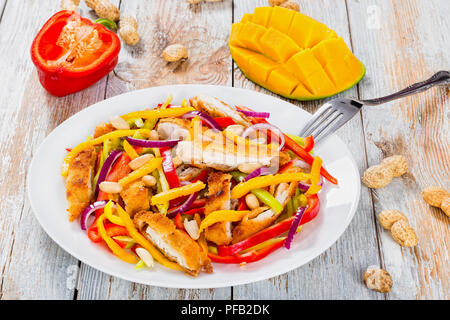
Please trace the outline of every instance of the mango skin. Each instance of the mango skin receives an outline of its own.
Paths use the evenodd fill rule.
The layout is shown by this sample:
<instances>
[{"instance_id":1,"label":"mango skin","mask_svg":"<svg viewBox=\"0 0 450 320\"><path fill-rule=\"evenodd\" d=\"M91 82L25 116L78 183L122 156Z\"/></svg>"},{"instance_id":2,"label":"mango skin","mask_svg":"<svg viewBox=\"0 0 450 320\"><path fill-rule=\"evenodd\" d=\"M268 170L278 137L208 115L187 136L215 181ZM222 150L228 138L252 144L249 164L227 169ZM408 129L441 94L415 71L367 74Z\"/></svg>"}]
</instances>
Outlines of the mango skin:
<instances>
[{"instance_id":1,"label":"mango skin","mask_svg":"<svg viewBox=\"0 0 450 320\"><path fill-rule=\"evenodd\" d=\"M289 9L277 7L264 7L256 9L254 14L245 14L238 28L232 28L229 45L232 56L242 73L250 80L268 90L287 98L304 101L323 99L348 90L360 81L365 75L366 69L362 62L358 60L348 48L343 40L337 36L335 32L319 22L297 12L292 13ZM313 44L311 48L301 48L298 42L291 38L280 37L286 44L278 45L272 41L272 48L267 45L266 39L270 39L270 29L274 27L271 22L276 22L276 31L284 30L283 34L287 36L292 27L291 21L314 21L313 26L319 27L316 34L314 29L306 28L309 39L314 39ZM291 57L305 50L309 50L320 45L323 55L316 57L320 59L321 69L313 70L318 67L318 63L304 66L305 61L296 58L297 68L291 63L287 67L287 63ZM260 30L257 37L248 37L248 32L243 35L246 40L242 41L239 33L246 23L258 24L267 32L263 34ZM245 49L261 56L254 56L258 63L248 63L248 60L237 59L240 54L240 49ZM325 84L320 83L319 79L324 79L325 73L328 77ZM307 74L298 74L298 70L308 70ZM289 20L289 25L283 27L282 23L285 20ZM282 70L281 75L278 71L271 77L271 73L275 70ZM334 90L331 90L330 82L334 84ZM279 64L280 68L274 67L274 63ZM297 87L293 85L294 81L298 81ZM282 18L293 16L291 20ZM284 73L286 82L282 81ZM340 72L337 78L335 72ZM270 78L272 84L267 84ZM343 50L335 51L338 47ZM285 46L287 51L282 52ZM301 95L294 92L305 93ZM317 84L317 88L311 86ZM265 60L268 64L264 65ZM343 71L345 75L341 76Z\"/></svg>"}]
</instances>

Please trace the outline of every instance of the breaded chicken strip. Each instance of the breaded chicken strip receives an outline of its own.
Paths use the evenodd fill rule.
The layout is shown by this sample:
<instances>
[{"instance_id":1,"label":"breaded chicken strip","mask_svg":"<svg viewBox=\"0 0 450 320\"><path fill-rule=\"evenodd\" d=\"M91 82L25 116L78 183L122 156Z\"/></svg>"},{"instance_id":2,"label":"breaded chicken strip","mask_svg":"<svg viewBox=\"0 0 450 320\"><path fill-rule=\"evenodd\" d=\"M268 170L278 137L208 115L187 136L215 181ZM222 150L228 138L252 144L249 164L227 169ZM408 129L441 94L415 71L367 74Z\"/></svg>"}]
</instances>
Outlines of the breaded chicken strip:
<instances>
[{"instance_id":1,"label":"breaded chicken strip","mask_svg":"<svg viewBox=\"0 0 450 320\"><path fill-rule=\"evenodd\" d=\"M269 209L253 217L246 216L242 220L233 230L233 243L239 242L260 231L266 228L272 224L277 218L281 213L277 213L271 209ZM291 182L290 184L286 183L282 183L277 186L275 193L275 197L281 204L284 208L288 201L295 191L298 184L297 182Z\"/></svg>"},{"instance_id":2,"label":"breaded chicken strip","mask_svg":"<svg viewBox=\"0 0 450 320\"><path fill-rule=\"evenodd\" d=\"M137 180L125 186L120 194L126 206L126 211L132 216L137 212L143 210L148 210L150 207L149 194L148 190L142 180Z\"/></svg>"},{"instance_id":3,"label":"breaded chicken strip","mask_svg":"<svg viewBox=\"0 0 450 320\"><path fill-rule=\"evenodd\" d=\"M238 124L243 125L247 127L251 125L251 123L246 117L230 106L224 102L218 99L204 94L199 95L189 99L191 106L198 110L206 113L214 117L220 117L224 116L226 117L230 117Z\"/></svg>"},{"instance_id":4,"label":"breaded chicken strip","mask_svg":"<svg viewBox=\"0 0 450 320\"><path fill-rule=\"evenodd\" d=\"M66 181L66 196L68 203L69 220L73 221L79 217L85 208L89 205L93 195L92 183L93 173L97 155L95 149L92 147L83 151L82 151L73 159L69 165L67 178Z\"/></svg>"},{"instance_id":5,"label":"breaded chicken strip","mask_svg":"<svg viewBox=\"0 0 450 320\"><path fill-rule=\"evenodd\" d=\"M96 128L95 127L94 138L96 138L106 134L115 130L115 128L109 123L100 123Z\"/></svg>"},{"instance_id":6,"label":"breaded chicken strip","mask_svg":"<svg viewBox=\"0 0 450 320\"><path fill-rule=\"evenodd\" d=\"M205 207L205 216L216 210L230 210L230 201L231 195L230 196L231 183L231 175L220 172L212 172L208 177L208 190L207 199ZM231 222L218 222L206 229L205 233L206 239L219 245L225 245L230 243L232 239L232 232L231 228L232 226Z\"/></svg>"},{"instance_id":7,"label":"breaded chicken strip","mask_svg":"<svg viewBox=\"0 0 450 320\"><path fill-rule=\"evenodd\" d=\"M173 221L161 214L144 211L139 211L134 217L134 222L138 229L161 251L171 260L177 263L189 274L195 276L202 270L209 273L213 271L210 260L197 242L192 239L185 231L177 229Z\"/></svg>"}]
</instances>

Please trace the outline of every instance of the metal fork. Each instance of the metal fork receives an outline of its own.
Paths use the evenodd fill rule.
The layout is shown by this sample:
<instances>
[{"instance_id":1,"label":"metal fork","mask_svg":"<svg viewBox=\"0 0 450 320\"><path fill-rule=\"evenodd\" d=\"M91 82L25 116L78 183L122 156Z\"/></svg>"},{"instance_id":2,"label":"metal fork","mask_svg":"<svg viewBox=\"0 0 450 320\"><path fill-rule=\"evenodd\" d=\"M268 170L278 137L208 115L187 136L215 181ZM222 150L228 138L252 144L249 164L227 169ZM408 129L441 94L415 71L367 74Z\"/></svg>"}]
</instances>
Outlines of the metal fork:
<instances>
[{"instance_id":1,"label":"metal fork","mask_svg":"<svg viewBox=\"0 0 450 320\"><path fill-rule=\"evenodd\" d=\"M334 99L326 103L318 109L314 115L305 125L299 134L304 137L312 135L316 143L333 133L357 114L364 105L374 106L424 91L432 87L439 85L446 85L450 84L450 72L446 71L439 71L427 80L412 85L396 93L380 98L365 100L348 99L342 98Z\"/></svg>"}]
</instances>

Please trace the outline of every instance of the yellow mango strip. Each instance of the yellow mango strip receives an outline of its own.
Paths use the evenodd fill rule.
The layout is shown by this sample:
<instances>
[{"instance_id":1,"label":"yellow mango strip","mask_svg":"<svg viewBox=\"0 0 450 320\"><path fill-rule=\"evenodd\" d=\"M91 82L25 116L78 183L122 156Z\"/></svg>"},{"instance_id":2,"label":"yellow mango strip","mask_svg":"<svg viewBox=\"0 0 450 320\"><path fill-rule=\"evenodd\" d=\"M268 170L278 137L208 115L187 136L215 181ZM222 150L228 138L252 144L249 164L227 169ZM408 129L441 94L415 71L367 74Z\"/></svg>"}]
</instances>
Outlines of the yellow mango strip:
<instances>
[{"instance_id":1,"label":"yellow mango strip","mask_svg":"<svg viewBox=\"0 0 450 320\"><path fill-rule=\"evenodd\" d=\"M274 184L279 184L284 182L303 181L311 179L311 175L306 173L284 173L280 174L255 177L245 182L241 182L234 187L231 191L231 198L238 199L245 195L252 190L255 189L267 187Z\"/></svg>"},{"instance_id":2,"label":"yellow mango strip","mask_svg":"<svg viewBox=\"0 0 450 320\"><path fill-rule=\"evenodd\" d=\"M176 270L183 270L179 265L169 260L157 249L153 245L135 228L134 224L129 215L120 205L117 205L117 211L120 217L124 223L127 230L132 238L152 255L152 257L162 265L168 268Z\"/></svg>"},{"instance_id":3,"label":"yellow mango strip","mask_svg":"<svg viewBox=\"0 0 450 320\"><path fill-rule=\"evenodd\" d=\"M310 195L315 194L321 190L321 186L317 185L320 181L320 172L322 165L323 161L320 157L316 156L312 164L311 171L311 185L307 191L306 190L306 194Z\"/></svg>"},{"instance_id":4,"label":"yellow mango strip","mask_svg":"<svg viewBox=\"0 0 450 320\"><path fill-rule=\"evenodd\" d=\"M130 173L126 176L118 181L120 185L124 186L150 173L154 170L161 166L162 162L162 157L157 157L159 158L154 158L150 159L147 163L138 169Z\"/></svg>"},{"instance_id":5,"label":"yellow mango strip","mask_svg":"<svg viewBox=\"0 0 450 320\"><path fill-rule=\"evenodd\" d=\"M115 255L122 260L129 263L135 264L139 261L135 256L128 252L122 249L112 238L108 236L105 228L103 222L105 218L105 214L102 214L97 220L96 226L97 224L98 231L102 238L106 243L113 253Z\"/></svg>"},{"instance_id":6,"label":"yellow mango strip","mask_svg":"<svg viewBox=\"0 0 450 320\"><path fill-rule=\"evenodd\" d=\"M134 129L132 130L116 130L108 133L99 137L79 144L74 148L65 156L63 164L62 173L61 173L63 177L67 176L69 164L76 155L82 151L92 146L102 143L106 140L119 138L127 136L131 136L138 132L143 135L150 136L150 130L146 129Z\"/></svg>"},{"instance_id":7,"label":"yellow mango strip","mask_svg":"<svg viewBox=\"0 0 450 320\"><path fill-rule=\"evenodd\" d=\"M138 111L129 113L121 116L124 120L126 120L134 118L155 119L170 117L178 117L183 115L188 112L196 110L191 107L178 107L176 108L157 109Z\"/></svg>"},{"instance_id":8,"label":"yellow mango strip","mask_svg":"<svg viewBox=\"0 0 450 320\"><path fill-rule=\"evenodd\" d=\"M109 221L113 223L121 226L125 226L120 217L116 215L113 214L113 210L112 210L114 203L110 200L106 205L104 208L104 214Z\"/></svg>"},{"instance_id":9,"label":"yellow mango strip","mask_svg":"<svg viewBox=\"0 0 450 320\"><path fill-rule=\"evenodd\" d=\"M171 200L197 192L205 188L206 186L202 181L198 181L194 183L193 183L183 186L171 189L168 191L159 193L153 196L151 200L151 204L154 205L163 204L168 202Z\"/></svg>"},{"instance_id":10,"label":"yellow mango strip","mask_svg":"<svg viewBox=\"0 0 450 320\"><path fill-rule=\"evenodd\" d=\"M131 146L127 140L124 140L123 143L124 150L132 160L137 158L139 155L133 147Z\"/></svg>"},{"instance_id":11,"label":"yellow mango strip","mask_svg":"<svg viewBox=\"0 0 450 320\"><path fill-rule=\"evenodd\" d=\"M225 221L230 222L234 222L239 221L246 215L251 213L251 211L247 210L238 211L230 210L220 210L212 212L205 217L202 221L199 228L199 233L200 233L206 228L218 222L223 222Z\"/></svg>"}]
</instances>

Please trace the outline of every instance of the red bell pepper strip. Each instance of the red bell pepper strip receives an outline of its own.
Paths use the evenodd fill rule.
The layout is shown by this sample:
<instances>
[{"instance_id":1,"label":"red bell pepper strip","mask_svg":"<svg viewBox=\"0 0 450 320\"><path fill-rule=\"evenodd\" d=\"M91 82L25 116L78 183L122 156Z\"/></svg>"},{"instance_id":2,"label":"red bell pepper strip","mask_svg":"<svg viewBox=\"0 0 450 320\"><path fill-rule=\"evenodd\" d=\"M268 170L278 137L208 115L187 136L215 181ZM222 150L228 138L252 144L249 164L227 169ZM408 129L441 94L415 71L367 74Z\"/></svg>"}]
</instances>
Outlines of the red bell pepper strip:
<instances>
[{"instance_id":1,"label":"red bell pepper strip","mask_svg":"<svg viewBox=\"0 0 450 320\"><path fill-rule=\"evenodd\" d=\"M117 65L121 44L120 40L116 34L100 24L94 23L72 11L64 10L56 13L47 21L38 33L31 46L31 58L37 69L40 82L49 93L56 96L64 96L85 89L107 75Z\"/></svg>"},{"instance_id":2,"label":"red bell pepper strip","mask_svg":"<svg viewBox=\"0 0 450 320\"><path fill-rule=\"evenodd\" d=\"M293 166L295 161L293 160L290 161L284 165L279 169L278 174L284 173Z\"/></svg>"},{"instance_id":3,"label":"red bell pepper strip","mask_svg":"<svg viewBox=\"0 0 450 320\"><path fill-rule=\"evenodd\" d=\"M313 138L312 135L308 136L309 137L304 138L304 145L303 147L306 152L311 152L314 147L315 143Z\"/></svg>"},{"instance_id":4,"label":"red bell pepper strip","mask_svg":"<svg viewBox=\"0 0 450 320\"><path fill-rule=\"evenodd\" d=\"M295 141L285 134L283 134L285 139L285 146L292 151L299 157L307 163L307 164L312 165L314 158L303 148L295 142ZM321 175L326 179L334 184L338 183L337 179L330 175L325 168L321 167ZM266 119L260 118L248 117L252 123L256 124L257 123L270 123ZM235 107L239 110L240 109L245 110L252 111L250 108L244 107ZM272 132L273 135L276 135L276 133Z\"/></svg>"},{"instance_id":5,"label":"red bell pepper strip","mask_svg":"<svg viewBox=\"0 0 450 320\"><path fill-rule=\"evenodd\" d=\"M160 152L163 159L162 166L167 180L169 185L170 189L180 187L181 185L173 163L171 149L168 147L162 147L161 149L160 147Z\"/></svg>"},{"instance_id":6,"label":"red bell pepper strip","mask_svg":"<svg viewBox=\"0 0 450 320\"><path fill-rule=\"evenodd\" d=\"M258 261L262 259L279 248L283 246L284 240L285 239L281 239L281 240L266 247L257 251L250 251L249 253L242 255L237 254L233 255L227 256L216 255L208 251L208 256L211 260L211 261L219 263L232 264L249 263Z\"/></svg>"},{"instance_id":7,"label":"red bell pepper strip","mask_svg":"<svg viewBox=\"0 0 450 320\"><path fill-rule=\"evenodd\" d=\"M174 221L174 222L177 228L181 230L185 230L184 225L182 221L182 217L180 213L179 213L175 216Z\"/></svg>"},{"instance_id":8,"label":"red bell pepper strip","mask_svg":"<svg viewBox=\"0 0 450 320\"><path fill-rule=\"evenodd\" d=\"M273 238L289 230L295 217L296 216L291 217L291 218L284 220L261 231L253 235L246 239L234 244L227 246L218 246L218 252L219 256L231 256L246 249L254 246L265 241ZM308 201L308 205L307 209L304 214L302 219L301 224L305 224L315 218L317 214L320 209L320 203L319 199L317 195L311 195L307 197Z\"/></svg>"},{"instance_id":9,"label":"red bell pepper strip","mask_svg":"<svg viewBox=\"0 0 450 320\"><path fill-rule=\"evenodd\" d=\"M193 208L188 210L182 213L185 215L193 215L197 213L201 215L204 215L205 211L205 207L199 207L197 208Z\"/></svg>"},{"instance_id":10,"label":"red bell pepper strip","mask_svg":"<svg viewBox=\"0 0 450 320\"><path fill-rule=\"evenodd\" d=\"M239 200L239 202L237 210L240 211L244 211L248 210L248 207L245 200L245 197L241 197Z\"/></svg>"},{"instance_id":11,"label":"red bell pepper strip","mask_svg":"<svg viewBox=\"0 0 450 320\"><path fill-rule=\"evenodd\" d=\"M230 125L232 125L236 124L234 120L230 117L217 117L213 119L219 124L222 129L224 129Z\"/></svg>"},{"instance_id":12,"label":"red bell pepper strip","mask_svg":"<svg viewBox=\"0 0 450 320\"><path fill-rule=\"evenodd\" d=\"M104 225L108 236L110 237L121 236L128 236L129 234L126 228L112 223L108 223ZM93 227L89 228L88 232L88 236L91 241L97 243L102 241L102 238L98 231L97 225ZM119 242L115 240L117 242L120 244Z\"/></svg>"}]
</instances>

